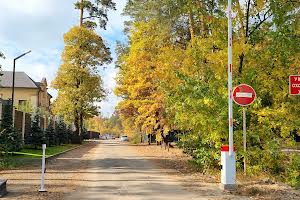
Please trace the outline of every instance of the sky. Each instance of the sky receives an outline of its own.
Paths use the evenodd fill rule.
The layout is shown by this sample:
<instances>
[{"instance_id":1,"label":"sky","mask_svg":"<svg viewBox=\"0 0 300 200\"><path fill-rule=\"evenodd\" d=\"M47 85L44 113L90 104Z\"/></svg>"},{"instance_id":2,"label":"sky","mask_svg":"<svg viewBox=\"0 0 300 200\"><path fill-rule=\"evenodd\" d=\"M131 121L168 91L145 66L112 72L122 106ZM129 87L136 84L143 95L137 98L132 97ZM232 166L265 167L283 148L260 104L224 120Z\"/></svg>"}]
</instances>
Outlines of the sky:
<instances>
[{"instance_id":1,"label":"sky","mask_svg":"<svg viewBox=\"0 0 300 200\"><path fill-rule=\"evenodd\" d=\"M79 18L79 11L74 9L74 2L77 0L28 0L24 1L16 0L0 0L0 6L1 10L0 15L0 51L5 54L6 59L0 61L3 70L8 71L12 71L13 65L13 58L29 50L33 51L16 62L16 71L22 71L28 74L34 81L39 81L46 77L49 87L49 93L56 98L58 92L51 88L50 84L54 77L61 63L61 54L63 50L63 34L67 32L71 27L78 24ZM115 0L117 7L117 11L113 11L109 12L109 22L106 30L98 30L98 33L102 36L112 53L112 58L116 59L115 51L116 41L127 41L123 32L125 17L121 15L127 0ZM104 67L107 69L99 68L104 81L104 86L109 92L107 99L100 103L102 115L107 116L112 114L116 105L120 99L113 94L113 89L115 86L115 78L117 71L113 63Z\"/></svg>"}]
</instances>

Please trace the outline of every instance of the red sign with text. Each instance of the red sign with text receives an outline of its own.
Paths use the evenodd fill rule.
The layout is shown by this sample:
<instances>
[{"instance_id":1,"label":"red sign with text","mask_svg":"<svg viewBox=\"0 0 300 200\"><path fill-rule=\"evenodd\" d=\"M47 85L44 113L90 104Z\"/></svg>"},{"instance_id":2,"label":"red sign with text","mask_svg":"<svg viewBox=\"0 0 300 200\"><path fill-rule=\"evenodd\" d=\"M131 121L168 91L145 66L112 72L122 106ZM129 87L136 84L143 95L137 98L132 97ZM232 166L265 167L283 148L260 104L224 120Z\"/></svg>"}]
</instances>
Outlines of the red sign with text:
<instances>
[{"instance_id":1,"label":"red sign with text","mask_svg":"<svg viewBox=\"0 0 300 200\"><path fill-rule=\"evenodd\" d=\"M250 86L246 84L242 84L235 87L235 88L233 92L233 98L234 102L238 104L238 105L245 106L249 105L253 103L256 97L256 93L254 89Z\"/></svg>"},{"instance_id":2,"label":"red sign with text","mask_svg":"<svg viewBox=\"0 0 300 200\"><path fill-rule=\"evenodd\" d=\"M300 95L300 75L291 75L289 79L289 85L290 95Z\"/></svg>"}]
</instances>

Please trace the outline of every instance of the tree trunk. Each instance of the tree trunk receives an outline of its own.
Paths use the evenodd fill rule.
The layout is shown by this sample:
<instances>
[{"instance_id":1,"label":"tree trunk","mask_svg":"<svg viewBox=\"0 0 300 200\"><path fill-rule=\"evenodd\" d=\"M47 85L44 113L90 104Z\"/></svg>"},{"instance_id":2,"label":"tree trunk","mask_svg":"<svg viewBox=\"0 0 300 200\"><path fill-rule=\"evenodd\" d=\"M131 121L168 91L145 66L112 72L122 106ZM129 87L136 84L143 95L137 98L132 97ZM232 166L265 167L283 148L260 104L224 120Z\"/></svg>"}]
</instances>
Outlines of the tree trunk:
<instances>
[{"instance_id":1,"label":"tree trunk","mask_svg":"<svg viewBox=\"0 0 300 200\"><path fill-rule=\"evenodd\" d=\"M148 145L151 145L151 136L152 135L148 134Z\"/></svg>"},{"instance_id":2,"label":"tree trunk","mask_svg":"<svg viewBox=\"0 0 300 200\"><path fill-rule=\"evenodd\" d=\"M79 118L77 112L75 112L75 114L73 115L75 115L74 119L75 131L74 132L76 136L79 136L80 133L79 132L80 127L79 124Z\"/></svg>"},{"instance_id":3,"label":"tree trunk","mask_svg":"<svg viewBox=\"0 0 300 200\"><path fill-rule=\"evenodd\" d=\"M83 23L83 18L84 8L84 4L83 6L84 1L82 0L81 0L80 7L80 27L82 27Z\"/></svg>"},{"instance_id":4,"label":"tree trunk","mask_svg":"<svg viewBox=\"0 0 300 200\"><path fill-rule=\"evenodd\" d=\"M245 39L244 44L247 44L248 43L249 33L249 24L250 8L250 0L248 0L247 5L246 17L245 32ZM243 68L244 59L245 55L243 51L239 56L240 62L239 61L239 66L238 70L239 74L242 74Z\"/></svg>"},{"instance_id":5,"label":"tree trunk","mask_svg":"<svg viewBox=\"0 0 300 200\"><path fill-rule=\"evenodd\" d=\"M195 26L193 16L192 9L190 6L189 11L189 15L188 13L189 17L189 26L190 32L191 42L193 46L195 35Z\"/></svg>"},{"instance_id":6,"label":"tree trunk","mask_svg":"<svg viewBox=\"0 0 300 200\"><path fill-rule=\"evenodd\" d=\"M79 135L82 135L83 131L83 115L81 112L79 115L79 132L80 130Z\"/></svg>"},{"instance_id":7,"label":"tree trunk","mask_svg":"<svg viewBox=\"0 0 300 200\"><path fill-rule=\"evenodd\" d=\"M200 1L195 2L197 3L198 17L201 23L201 33L202 37L204 37L209 34L208 26L205 19L205 13L204 15L205 6L204 8L203 3L204 2Z\"/></svg>"},{"instance_id":8,"label":"tree trunk","mask_svg":"<svg viewBox=\"0 0 300 200\"><path fill-rule=\"evenodd\" d=\"M239 55L240 62L239 63L239 69L238 67L239 74L241 74L243 69L244 53L243 53Z\"/></svg>"},{"instance_id":9,"label":"tree trunk","mask_svg":"<svg viewBox=\"0 0 300 200\"><path fill-rule=\"evenodd\" d=\"M163 133L161 133L161 137L163 138L163 142L165 143L165 149L167 148L170 149L168 148L173 148L174 146L170 144L170 135L169 134L165 136L164 137Z\"/></svg>"}]
</instances>

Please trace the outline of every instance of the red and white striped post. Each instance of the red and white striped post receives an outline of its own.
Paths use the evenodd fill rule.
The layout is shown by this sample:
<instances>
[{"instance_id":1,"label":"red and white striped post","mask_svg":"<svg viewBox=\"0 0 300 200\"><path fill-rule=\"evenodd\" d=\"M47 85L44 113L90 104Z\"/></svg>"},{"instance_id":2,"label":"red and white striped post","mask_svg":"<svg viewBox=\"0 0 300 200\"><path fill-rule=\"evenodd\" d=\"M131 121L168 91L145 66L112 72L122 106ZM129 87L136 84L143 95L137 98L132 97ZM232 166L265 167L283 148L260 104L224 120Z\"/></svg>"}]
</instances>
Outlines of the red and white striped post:
<instances>
[{"instance_id":1,"label":"red and white striped post","mask_svg":"<svg viewBox=\"0 0 300 200\"><path fill-rule=\"evenodd\" d=\"M228 104L229 124L229 155L232 156L233 152L233 109L232 90L232 17L231 0L228 0Z\"/></svg>"},{"instance_id":2,"label":"red and white striped post","mask_svg":"<svg viewBox=\"0 0 300 200\"><path fill-rule=\"evenodd\" d=\"M229 130L229 146L228 153L224 153L222 149L221 158L221 163L222 167L221 174L221 187L224 189L231 189L235 187L236 168L236 164L234 148L233 143L233 97L232 92L233 94L232 83L232 10L231 6L232 4L232 0L228 0L227 17L228 15L228 108Z\"/></svg>"}]
</instances>

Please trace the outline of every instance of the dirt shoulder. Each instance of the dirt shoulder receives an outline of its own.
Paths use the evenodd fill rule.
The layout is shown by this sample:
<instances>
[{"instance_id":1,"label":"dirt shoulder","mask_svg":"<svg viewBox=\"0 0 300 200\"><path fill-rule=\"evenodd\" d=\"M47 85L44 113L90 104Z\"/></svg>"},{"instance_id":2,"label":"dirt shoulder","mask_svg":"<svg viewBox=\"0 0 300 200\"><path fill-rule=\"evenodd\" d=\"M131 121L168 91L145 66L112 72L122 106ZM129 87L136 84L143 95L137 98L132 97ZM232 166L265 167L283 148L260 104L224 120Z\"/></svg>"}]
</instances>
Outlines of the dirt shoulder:
<instances>
[{"instance_id":1,"label":"dirt shoulder","mask_svg":"<svg viewBox=\"0 0 300 200\"><path fill-rule=\"evenodd\" d=\"M79 148L66 153L52 160L47 163L46 182L45 187L48 192L44 193L39 193L40 184L41 170L40 164L34 163L30 166L21 167L17 169L9 170L4 170L0 171L0 178L8 179L7 186L9 194L0 200L56 200L63 199L64 196L72 192L82 185L84 185L85 180L80 178L84 172L89 160L88 156L90 151L95 147L96 143L89 143Z\"/></svg>"},{"instance_id":2,"label":"dirt shoulder","mask_svg":"<svg viewBox=\"0 0 300 200\"><path fill-rule=\"evenodd\" d=\"M154 145L144 145L132 145L130 146L140 154L144 156L151 156L156 164L165 169L174 169L178 172L175 174L171 174L181 178L185 182L193 182L194 185L200 185L199 190L206 185L212 187L218 187L218 183L220 182L220 172L215 172L211 174L205 175L197 171L197 169L191 165L189 161L191 158L185 154L178 148L170 148L170 152L163 147ZM262 199L275 200L300 199L300 191L294 189L287 185L282 183L274 182L264 178L252 177L251 178L238 174L238 187L236 191L231 193L231 194L258 200ZM187 184L185 186L189 188L191 186ZM193 191L194 190L198 188L193 187Z\"/></svg>"}]
</instances>

